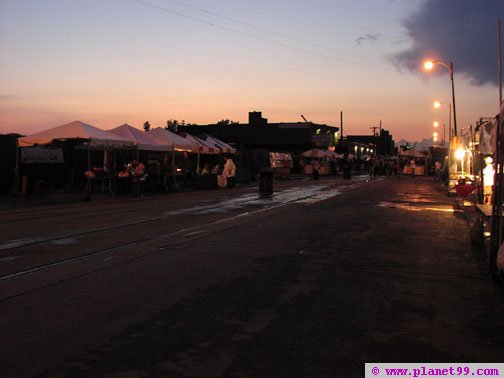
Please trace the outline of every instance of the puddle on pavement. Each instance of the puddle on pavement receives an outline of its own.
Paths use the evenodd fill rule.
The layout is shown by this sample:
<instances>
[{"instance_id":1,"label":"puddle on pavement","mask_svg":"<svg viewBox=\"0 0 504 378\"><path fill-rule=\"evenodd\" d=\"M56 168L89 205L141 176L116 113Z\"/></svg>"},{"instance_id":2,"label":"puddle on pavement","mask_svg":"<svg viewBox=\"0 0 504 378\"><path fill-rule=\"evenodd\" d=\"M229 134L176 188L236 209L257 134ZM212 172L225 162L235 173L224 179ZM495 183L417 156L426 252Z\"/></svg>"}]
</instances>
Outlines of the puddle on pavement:
<instances>
[{"instance_id":1,"label":"puddle on pavement","mask_svg":"<svg viewBox=\"0 0 504 378\"><path fill-rule=\"evenodd\" d=\"M165 212L164 215L202 214L203 215L208 214L223 213L248 207L262 207L283 205L294 202L299 203L305 203L309 204L325 200L338 195L342 193L341 188L333 188L325 184L323 185L317 185L298 187L277 191L271 194L258 193L249 193L236 197L228 198L216 203L173 211ZM350 186L345 188L352 188Z\"/></svg>"}]
</instances>

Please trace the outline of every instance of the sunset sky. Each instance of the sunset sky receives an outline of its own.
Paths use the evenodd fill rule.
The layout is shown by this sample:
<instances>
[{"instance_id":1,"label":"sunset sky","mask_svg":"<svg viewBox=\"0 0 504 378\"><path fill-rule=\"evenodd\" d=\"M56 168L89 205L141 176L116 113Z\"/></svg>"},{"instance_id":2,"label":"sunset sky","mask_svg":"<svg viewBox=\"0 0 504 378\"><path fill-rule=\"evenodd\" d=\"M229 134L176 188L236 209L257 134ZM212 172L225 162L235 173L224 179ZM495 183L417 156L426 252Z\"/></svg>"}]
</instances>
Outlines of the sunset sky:
<instances>
[{"instance_id":1,"label":"sunset sky","mask_svg":"<svg viewBox=\"0 0 504 378\"><path fill-rule=\"evenodd\" d=\"M504 0L494 0L140 0L0 0L0 133L14 132L28 134L77 120L105 129L111 129L126 122L140 129L146 120L154 127L165 126L168 119L184 120L188 123L206 124L225 119L247 123L249 111L261 111L270 122L302 122L301 114L313 122L339 126L343 110L345 134L371 134L380 121L395 139L419 140L432 137L432 121L448 124L448 103L452 101L449 71L438 65L435 72L428 74L421 71L421 57L429 54L454 65L457 115L459 130L484 117L494 116L498 112L497 20L504 17ZM436 98L447 105L436 111L431 105Z\"/></svg>"}]
</instances>

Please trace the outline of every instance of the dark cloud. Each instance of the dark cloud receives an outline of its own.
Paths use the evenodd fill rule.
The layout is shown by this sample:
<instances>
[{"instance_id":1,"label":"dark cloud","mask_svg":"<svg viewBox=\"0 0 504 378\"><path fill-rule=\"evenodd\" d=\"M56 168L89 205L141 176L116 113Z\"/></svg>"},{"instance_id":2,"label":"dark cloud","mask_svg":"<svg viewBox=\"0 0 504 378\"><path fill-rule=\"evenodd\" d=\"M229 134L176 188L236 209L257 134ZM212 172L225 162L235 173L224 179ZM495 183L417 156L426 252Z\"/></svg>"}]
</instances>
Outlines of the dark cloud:
<instances>
[{"instance_id":1,"label":"dark cloud","mask_svg":"<svg viewBox=\"0 0 504 378\"><path fill-rule=\"evenodd\" d=\"M504 0L426 0L417 12L402 22L412 43L411 48L395 55L392 59L398 67L405 67L412 71L419 71L422 59L429 56L447 62L453 62L455 75L466 74L474 85L481 85L488 83L498 84L497 66L498 46L497 20L504 17Z\"/></svg>"},{"instance_id":2,"label":"dark cloud","mask_svg":"<svg viewBox=\"0 0 504 378\"><path fill-rule=\"evenodd\" d=\"M378 39L379 39L381 35L382 34L378 33L373 34L367 33L364 35L359 37L355 40L358 45L361 45L364 41L374 42Z\"/></svg>"}]
</instances>

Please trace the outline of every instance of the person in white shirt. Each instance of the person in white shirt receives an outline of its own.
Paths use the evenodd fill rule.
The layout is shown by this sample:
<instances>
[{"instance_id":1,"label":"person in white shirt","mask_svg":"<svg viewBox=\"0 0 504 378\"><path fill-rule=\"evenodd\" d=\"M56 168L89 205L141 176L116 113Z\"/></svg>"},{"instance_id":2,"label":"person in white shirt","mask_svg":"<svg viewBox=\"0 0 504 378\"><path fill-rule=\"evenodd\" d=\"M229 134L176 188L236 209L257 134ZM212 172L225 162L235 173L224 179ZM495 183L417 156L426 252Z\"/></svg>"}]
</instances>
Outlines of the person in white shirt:
<instances>
[{"instance_id":1,"label":"person in white shirt","mask_svg":"<svg viewBox=\"0 0 504 378\"><path fill-rule=\"evenodd\" d=\"M235 179L236 167L232 159L228 157L224 157L225 161L226 161L223 169L223 173L224 175L227 179L227 184L228 188L231 188L235 186Z\"/></svg>"}]
</instances>

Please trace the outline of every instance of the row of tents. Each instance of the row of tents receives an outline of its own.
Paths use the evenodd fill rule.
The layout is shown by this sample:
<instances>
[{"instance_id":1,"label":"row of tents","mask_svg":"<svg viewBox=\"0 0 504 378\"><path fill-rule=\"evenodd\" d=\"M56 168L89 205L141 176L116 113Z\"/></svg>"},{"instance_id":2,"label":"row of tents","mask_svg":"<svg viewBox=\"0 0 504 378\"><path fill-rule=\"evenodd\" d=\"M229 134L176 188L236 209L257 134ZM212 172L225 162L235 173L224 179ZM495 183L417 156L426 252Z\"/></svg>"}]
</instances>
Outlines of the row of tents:
<instances>
[{"instance_id":1,"label":"row of tents","mask_svg":"<svg viewBox=\"0 0 504 378\"><path fill-rule=\"evenodd\" d=\"M302 153L301 154L302 157L315 159L322 158L331 158L342 159L346 158L351 160L358 157L355 155L350 153L344 154L339 154L333 151L323 150L316 148L309 150ZM369 154L358 155L361 160L366 160L370 158L370 155Z\"/></svg>"},{"instance_id":2,"label":"row of tents","mask_svg":"<svg viewBox=\"0 0 504 378\"><path fill-rule=\"evenodd\" d=\"M54 141L77 140L83 140L93 147L115 148L120 147L134 147L140 150L155 151L183 151L206 154L235 154L236 150L224 142L205 133L195 136L185 133L177 134L160 127L144 132L128 124L124 124L113 129L106 131L80 121L76 121L49 129L23 137L18 138L18 147L26 147L50 144Z\"/></svg>"}]
</instances>

